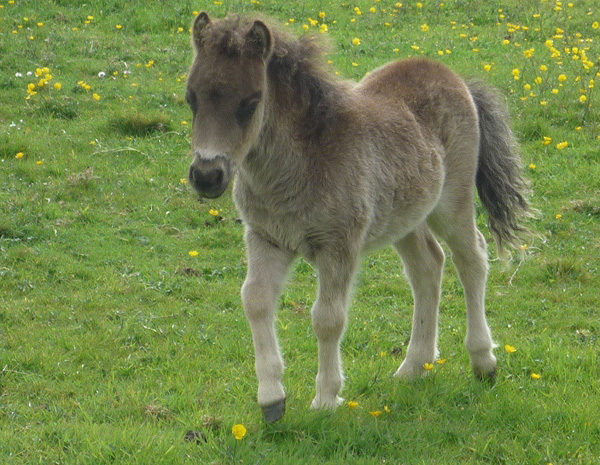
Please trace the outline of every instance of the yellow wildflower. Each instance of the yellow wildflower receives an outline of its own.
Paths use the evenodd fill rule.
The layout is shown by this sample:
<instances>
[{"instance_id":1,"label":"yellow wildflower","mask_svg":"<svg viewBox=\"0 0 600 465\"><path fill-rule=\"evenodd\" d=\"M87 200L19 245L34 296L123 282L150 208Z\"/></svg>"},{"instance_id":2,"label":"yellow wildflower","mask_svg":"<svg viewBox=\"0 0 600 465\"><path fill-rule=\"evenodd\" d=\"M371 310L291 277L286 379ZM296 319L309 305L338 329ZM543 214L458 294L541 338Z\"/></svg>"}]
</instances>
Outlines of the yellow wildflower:
<instances>
[{"instance_id":1,"label":"yellow wildflower","mask_svg":"<svg viewBox=\"0 0 600 465\"><path fill-rule=\"evenodd\" d=\"M214 209L210 209L209 212L210 215L213 216L217 216L219 215L219 211Z\"/></svg>"},{"instance_id":2,"label":"yellow wildflower","mask_svg":"<svg viewBox=\"0 0 600 465\"><path fill-rule=\"evenodd\" d=\"M26 155L22 152L20 152L15 155L16 160L17 159L21 159L25 157L23 156Z\"/></svg>"},{"instance_id":3,"label":"yellow wildflower","mask_svg":"<svg viewBox=\"0 0 600 465\"><path fill-rule=\"evenodd\" d=\"M541 374L536 373L532 373L531 376L531 377L533 380L537 380L541 379Z\"/></svg>"},{"instance_id":4,"label":"yellow wildflower","mask_svg":"<svg viewBox=\"0 0 600 465\"><path fill-rule=\"evenodd\" d=\"M352 41L353 45L357 46L361 44L361 42L359 38L354 38Z\"/></svg>"},{"instance_id":5,"label":"yellow wildflower","mask_svg":"<svg viewBox=\"0 0 600 465\"><path fill-rule=\"evenodd\" d=\"M423 366L425 370L429 371L433 370L434 366L432 363L425 363Z\"/></svg>"},{"instance_id":6,"label":"yellow wildflower","mask_svg":"<svg viewBox=\"0 0 600 465\"><path fill-rule=\"evenodd\" d=\"M232 432L236 439L237 440L241 440L246 436L247 432L247 430L244 425L240 424L237 424L232 427Z\"/></svg>"},{"instance_id":7,"label":"yellow wildflower","mask_svg":"<svg viewBox=\"0 0 600 465\"><path fill-rule=\"evenodd\" d=\"M557 149L561 150L567 148L569 144L567 141L563 141L565 142L558 143L556 147Z\"/></svg>"},{"instance_id":8,"label":"yellow wildflower","mask_svg":"<svg viewBox=\"0 0 600 465\"><path fill-rule=\"evenodd\" d=\"M378 411L374 411L370 412L371 415L376 418L377 417L382 414L382 411L380 410L376 410Z\"/></svg>"},{"instance_id":9,"label":"yellow wildflower","mask_svg":"<svg viewBox=\"0 0 600 465\"><path fill-rule=\"evenodd\" d=\"M189 256L193 257L197 257L199 254L199 252L195 250L191 250L193 251L189 251Z\"/></svg>"},{"instance_id":10,"label":"yellow wildflower","mask_svg":"<svg viewBox=\"0 0 600 465\"><path fill-rule=\"evenodd\" d=\"M350 409L354 409L359 406L359 403L354 401L350 401L349 403L348 401L348 406Z\"/></svg>"},{"instance_id":11,"label":"yellow wildflower","mask_svg":"<svg viewBox=\"0 0 600 465\"><path fill-rule=\"evenodd\" d=\"M517 350L514 346L510 345L506 344L508 345L505 345L505 350L509 353L515 353Z\"/></svg>"}]
</instances>

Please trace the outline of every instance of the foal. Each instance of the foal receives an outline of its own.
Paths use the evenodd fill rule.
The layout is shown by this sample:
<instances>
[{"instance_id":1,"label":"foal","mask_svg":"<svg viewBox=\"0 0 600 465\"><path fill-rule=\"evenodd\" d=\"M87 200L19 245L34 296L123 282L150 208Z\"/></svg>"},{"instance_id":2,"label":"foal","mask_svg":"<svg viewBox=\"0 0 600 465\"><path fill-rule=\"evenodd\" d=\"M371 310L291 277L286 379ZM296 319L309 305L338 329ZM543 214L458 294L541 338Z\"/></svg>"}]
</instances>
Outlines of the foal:
<instances>
[{"instance_id":1,"label":"foal","mask_svg":"<svg viewBox=\"0 0 600 465\"><path fill-rule=\"evenodd\" d=\"M496 368L491 332L486 321L484 303L487 268L486 243L474 220L474 186L489 213L491 230L499 244L514 242L519 216L527 214L526 187L515 141L508 124L508 113L495 91L481 84L467 83L443 65L423 59L393 62L371 73L360 83L342 81L326 71L318 43L311 38L292 39L261 20L235 16L213 21L203 12L194 21L192 37L196 54L187 84L187 100L193 112L193 159L189 174L191 183L202 196L213 198L222 195L236 173L234 198L247 230L248 272L242 291L244 309L253 333L259 402L267 421L278 421L284 414L286 397L282 383L283 362L274 325L277 301L294 258L301 255L318 269L319 291L311 313L319 345L319 366L312 409L333 408L339 404L343 378L340 356L340 343L346 324L350 290L362 253L391 243L401 256L414 294L414 314L412 332L405 359L395 375L402 379L424 375L424 365L436 359L438 314L444 254L433 233L447 241L465 291L468 329L465 341L474 373L481 378L494 376Z\"/></svg>"}]
</instances>

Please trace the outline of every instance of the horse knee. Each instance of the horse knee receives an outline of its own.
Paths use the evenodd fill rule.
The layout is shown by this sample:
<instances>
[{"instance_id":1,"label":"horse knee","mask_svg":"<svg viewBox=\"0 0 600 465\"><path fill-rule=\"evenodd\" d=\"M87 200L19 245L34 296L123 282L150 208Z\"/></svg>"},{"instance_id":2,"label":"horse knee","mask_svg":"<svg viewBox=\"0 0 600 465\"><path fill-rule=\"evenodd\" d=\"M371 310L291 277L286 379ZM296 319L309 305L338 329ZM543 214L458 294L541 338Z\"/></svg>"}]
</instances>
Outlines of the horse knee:
<instances>
[{"instance_id":1,"label":"horse knee","mask_svg":"<svg viewBox=\"0 0 600 465\"><path fill-rule=\"evenodd\" d=\"M345 310L343 307L339 308L332 307L324 308L321 306L316 306L313 310L313 326L315 333L320 341L336 340L339 339L345 330L347 318Z\"/></svg>"},{"instance_id":2,"label":"horse knee","mask_svg":"<svg viewBox=\"0 0 600 465\"><path fill-rule=\"evenodd\" d=\"M243 305L246 316L250 320L254 320L263 318L271 312L275 301L274 292L270 286L264 282L253 280L247 280L244 284L241 291Z\"/></svg>"}]
</instances>

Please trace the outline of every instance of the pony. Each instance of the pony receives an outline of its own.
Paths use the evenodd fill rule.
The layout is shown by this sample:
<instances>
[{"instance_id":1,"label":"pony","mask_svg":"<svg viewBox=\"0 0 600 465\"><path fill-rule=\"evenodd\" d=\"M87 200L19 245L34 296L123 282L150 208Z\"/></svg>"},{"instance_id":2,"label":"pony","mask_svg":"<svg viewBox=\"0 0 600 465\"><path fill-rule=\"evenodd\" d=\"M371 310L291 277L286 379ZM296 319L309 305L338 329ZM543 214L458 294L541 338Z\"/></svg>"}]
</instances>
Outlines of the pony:
<instances>
[{"instance_id":1,"label":"pony","mask_svg":"<svg viewBox=\"0 0 600 465\"><path fill-rule=\"evenodd\" d=\"M516 244L522 217L530 212L518 146L510 126L507 106L494 88L480 82L466 81L442 64L422 58L394 61L375 70L358 83L338 78L325 64L323 45L312 36L292 37L264 18L233 15L213 21L204 11L196 17L191 31L195 56L188 76L186 99L193 113L192 139L193 159L189 171L189 182L202 197L215 198L223 194L235 175L233 196L245 228L248 263L247 276L241 290L243 308L252 331L258 387L257 401L267 422L276 422L285 414L286 396L282 380L284 365L275 328L277 302L295 257L302 256L318 271L318 294L311 311L313 328L318 340L318 372L312 409L333 409L344 400L339 396L343 381L340 342L345 330L352 285L362 254L390 244L398 251L414 295L414 313L411 334L405 358L394 376L405 380L422 376L437 356L438 317L444 254L437 237L447 242L464 288L468 329L465 342L476 377L493 378L497 366L491 332L486 319L484 302L488 266L486 241L475 222L475 185L489 216L490 229L498 245Z\"/></svg>"}]
</instances>

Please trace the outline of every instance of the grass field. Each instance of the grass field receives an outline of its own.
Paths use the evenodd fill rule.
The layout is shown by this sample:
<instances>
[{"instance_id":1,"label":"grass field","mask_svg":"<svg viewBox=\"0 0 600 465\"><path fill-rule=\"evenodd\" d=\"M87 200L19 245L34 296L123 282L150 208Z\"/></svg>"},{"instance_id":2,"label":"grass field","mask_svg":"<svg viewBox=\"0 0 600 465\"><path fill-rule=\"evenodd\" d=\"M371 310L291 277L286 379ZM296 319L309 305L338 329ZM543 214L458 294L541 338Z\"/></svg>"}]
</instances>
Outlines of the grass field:
<instances>
[{"instance_id":1,"label":"grass field","mask_svg":"<svg viewBox=\"0 0 600 465\"><path fill-rule=\"evenodd\" d=\"M0 0L0 464L179 464L183 463L306 464L531 464L600 463L600 319L598 311L600 280L600 99L600 8L595 0L401 1L304 2L250 1L133 1ZM280 304L279 332L287 363L288 410L283 422L265 426L255 400L252 339L241 308L239 291L246 269L241 226L229 193L216 201L199 201L185 182L189 161L191 114L185 103L185 79L192 57L188 30L195 14L203 9L218 17L230 12L259 12L273 17L297 34L312 33L332 43L331 70L356 81L368 71L391 60L420 54L441 60L465 76L478 76L497 86L508 98L539 217L529 224L540 236L523 242L527 258L501 263L492 245L488 300L489 319L498 346L499 372L495 384L480 383L472 376L463 342L465 323L462 289L449 259L447 263L441 312L440 345L442 359L425 379L403 384L393 378L410 335L412 301L399 260L390 249L365 257L356 287L343 353L347 378L343 394L348 403L335 412L309 412L316 372L316 343L310 324L310 308L315 296L315 271L300 259ZM483 211L478 221L488 237Z\"/></svg>"}]
</instances>

